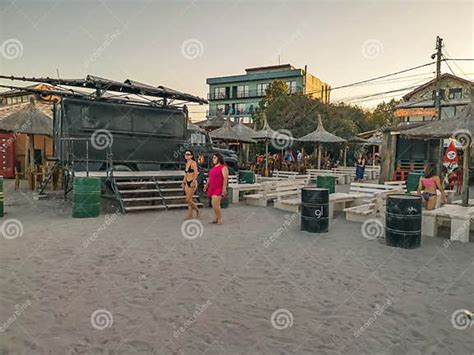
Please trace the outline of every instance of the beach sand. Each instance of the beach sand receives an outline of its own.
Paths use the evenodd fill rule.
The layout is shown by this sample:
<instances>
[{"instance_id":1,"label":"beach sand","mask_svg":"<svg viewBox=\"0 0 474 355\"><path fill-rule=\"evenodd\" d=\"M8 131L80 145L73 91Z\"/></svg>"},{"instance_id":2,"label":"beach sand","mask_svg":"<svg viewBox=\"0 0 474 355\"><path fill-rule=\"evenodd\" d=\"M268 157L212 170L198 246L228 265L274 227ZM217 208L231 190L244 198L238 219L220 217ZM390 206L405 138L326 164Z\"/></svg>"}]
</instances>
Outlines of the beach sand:
<instances>
[{"instance_id":1,"label":"beach sand","mask_svg":"<svg viewBox=\"0 0 474 355\"><path fill-rule=\"evenodd\" d=\"M23 234L12 239L0 238L0 354L385 354L474 354L474 327L459 331L452 326L451 316L458 309L474 309L474 244L448 243L442 238L423 238L421 249L406 250L386 246L382 239L368 240L361 234L361 224L346 222L342 215L331 221L329 234L316 235L299 231L299 217L275 209L234 205L224 211L225 224L221 226L210 225L211 211L206 209L202 220L203 229L185 239L181 229L185 212L179 211L102 216L94 219L71 219L69 202L57 200L34 201L26 194L6 192L8 213L1 221L13 218L21 222Z\"/></svg>"}]
</instances>

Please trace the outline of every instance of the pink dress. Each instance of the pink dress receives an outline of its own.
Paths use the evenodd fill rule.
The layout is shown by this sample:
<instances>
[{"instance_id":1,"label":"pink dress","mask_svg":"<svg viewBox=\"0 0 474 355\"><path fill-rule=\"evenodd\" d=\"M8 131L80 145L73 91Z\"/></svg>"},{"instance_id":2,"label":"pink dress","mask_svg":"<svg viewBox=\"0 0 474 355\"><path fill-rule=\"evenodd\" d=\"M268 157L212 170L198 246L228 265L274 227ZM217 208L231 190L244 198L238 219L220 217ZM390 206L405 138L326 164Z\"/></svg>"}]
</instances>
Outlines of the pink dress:
<instances>
[{"instance_id":1,"label":"pink dress","mask_svg":"<svg viewBox=\"0 0 474 355\"><path fill-rule=\"evenodd\" d=\"M221 195L223 191L223 184L224 178L222 172L222 171L224 167L223 165L217 165L213 167L212 167L210 171L209 170L208 179L209 179L208 186L207 196L209 197L216 196L221 196Z\"/></svg>"}]
</instances>

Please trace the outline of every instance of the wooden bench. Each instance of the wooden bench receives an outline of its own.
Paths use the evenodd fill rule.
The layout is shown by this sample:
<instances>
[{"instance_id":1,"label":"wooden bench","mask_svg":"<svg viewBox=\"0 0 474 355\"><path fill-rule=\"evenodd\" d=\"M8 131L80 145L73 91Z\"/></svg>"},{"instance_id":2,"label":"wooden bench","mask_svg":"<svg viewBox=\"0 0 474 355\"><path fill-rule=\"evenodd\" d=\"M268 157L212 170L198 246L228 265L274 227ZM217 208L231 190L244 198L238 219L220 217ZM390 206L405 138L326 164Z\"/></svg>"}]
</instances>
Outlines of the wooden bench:
<instances>
[{"instance_id":1,"label":"wooden bench","mask_svg":"<svg viewBox=\"0 0 474 355\"><path fill-rule=\"evenodd\" d=\"M228 184L237 184L239 183L238 176L236 175L228 175Z\"/></svg>"},{"instance_id":2,"label":"wooden bench","mask_svg":"<svg viewBox=\"0 0 474 355\"><path fill-rule=\"evenodd\" d=\"M300 174L298 172L286 171L279 171L277 170L273 172L272 177L282 179L293 177L294 177Z\"/></svg>"},{"instance_id":3,"label":"wooden bench","mask_svg":"<svg viewBox=\"0 0 474 355\"><path fill-rule=\"evenodd\" d=\"M316 178L319 176L331 176L335 177L338 184L346 184L350 182L350 175L342 173L339 173L332 170L311 169L306 169L307 173L311 175L311 178Z\"/></svg>"},{"instance_id":4,"label":"wooden bench","mask_svg":"<svg viewBox=\"0 0 474 355\"><path fill-rule=\"evenodd\" d=\"M234 184L229 184L229 193L231 194L232 198L232 203L238 203L240 198L240 193L243 192L243 193L248 192L255 192L260 190L261 189L261 185L260 183L248 184L232 183Z\"/></svg>"},{"instance_id":5,"label":"wooden bench","mask_svg":"<svg viewBox=\"0 0 474 355\"><path fill-rule=\"evenodd\" d=\"M266 182L262 183L259 191L255 194L245 195L246 202L251 205L267 207L269 201L272 201L282 197L287 198L295 197L299 196L303 187L307 185L307 181L302 179L287 179L286 181Z\"/></svg>"},{"instance_id":6,"label":"wooden bench","mask_svg":"<svg viewBox=\"0 0 474 355\"><path fill-rule=\"evenodd\" d=\"M451 204L447 204L442 207L431 210L424 210L422 213L422 234L426 236L433 237L437 237L439 223L443 220L449 220L451 229L450 234L450 240L453 241L469 242L469 234L471 227L471 221L474 220L474 207L467 207Z\"/></svg>"},{"instance_id":7,"label":"wooden bench","mask_svg":"<svg viewBox=\"0 0 474 355\"><path fill-rule=\"evenodd\" d=\"M385 181L384 184L385 185L393 186L398 187L405 192L407 191L406 186L406 181Z\"/></svg>"},{"instance_id":8,"label":"wooden bench","mask_svg":"<svg viewBox=\"0 0 474 355\"><path fill-rule=\"evenodd\" d=\"M357 194L339 193L329 194L329 210L330 218L333 218L334 211L342 211L354 203L360 198L364 196ZM274 207L285 211L297 213L300 212L301 206L301 196L298 197L287 199L281 197L274 201Z\"/></svg>"},{"instance_id":9,"label":"wooden bench","mask_svg":"<svg viewBox=\"0 0 474 355\"><path fill-rule=\"evenodd\" d=\"M402 193L404 192L401 186L399 185L371 184L373 183L360 183L352 182L349 189L350 193L358 193L363 194L369 197L373 197L377 193L395 190Z\"/></svg>"}]
</instances>

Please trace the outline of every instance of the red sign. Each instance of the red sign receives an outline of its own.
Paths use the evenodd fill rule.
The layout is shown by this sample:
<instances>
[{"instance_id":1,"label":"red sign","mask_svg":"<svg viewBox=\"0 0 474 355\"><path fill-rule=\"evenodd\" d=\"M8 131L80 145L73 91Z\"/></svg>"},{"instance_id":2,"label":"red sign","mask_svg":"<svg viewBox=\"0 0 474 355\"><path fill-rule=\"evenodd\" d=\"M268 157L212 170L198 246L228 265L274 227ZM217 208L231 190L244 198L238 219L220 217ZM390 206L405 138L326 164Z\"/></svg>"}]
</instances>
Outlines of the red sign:
<instances>
[{"instance_id":1,"label":"red sign","mask_svg":"<svg viewBox=\"0 0 474 355\"><path fill-rule=\"evenodd\" d=\"M457 165L459 161L459 157L455 145L454 141L450 141L452 142L449 144L444 157L443 162L447 164L452 163L456 163Z\"/></svg>"}]
</instances>

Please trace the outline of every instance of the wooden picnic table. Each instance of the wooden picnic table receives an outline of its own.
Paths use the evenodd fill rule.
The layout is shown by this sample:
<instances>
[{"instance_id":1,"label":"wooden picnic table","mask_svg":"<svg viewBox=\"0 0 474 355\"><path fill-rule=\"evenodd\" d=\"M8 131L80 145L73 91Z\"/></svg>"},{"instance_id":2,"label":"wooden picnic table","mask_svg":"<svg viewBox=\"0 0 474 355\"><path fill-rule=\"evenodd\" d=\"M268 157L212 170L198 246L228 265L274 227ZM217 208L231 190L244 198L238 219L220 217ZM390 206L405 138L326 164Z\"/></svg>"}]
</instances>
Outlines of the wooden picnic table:
<instances>
[{"instance_id":1,"label":"wooden picnic table","mask_svg":"<svg viewBox=\"0 0 474 355\"><path fill-rule=\"evenodd\" d=\"M440 219L448 219L451 224L451 229L450 240L454 240L464 242L469 242L469 237L471 220L474 220L474 207L466 207L459 205L447 204L442 207L431 210L427 210L423 211L422 228L422 234L428 236L437 237L438 223Z\"/></svg>"}]
</instances>

